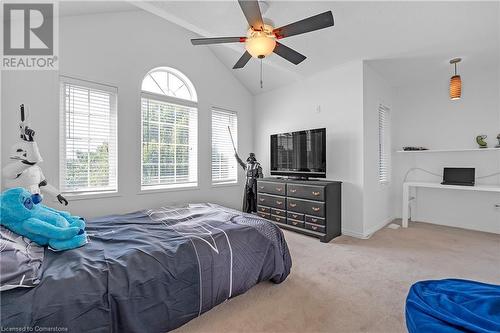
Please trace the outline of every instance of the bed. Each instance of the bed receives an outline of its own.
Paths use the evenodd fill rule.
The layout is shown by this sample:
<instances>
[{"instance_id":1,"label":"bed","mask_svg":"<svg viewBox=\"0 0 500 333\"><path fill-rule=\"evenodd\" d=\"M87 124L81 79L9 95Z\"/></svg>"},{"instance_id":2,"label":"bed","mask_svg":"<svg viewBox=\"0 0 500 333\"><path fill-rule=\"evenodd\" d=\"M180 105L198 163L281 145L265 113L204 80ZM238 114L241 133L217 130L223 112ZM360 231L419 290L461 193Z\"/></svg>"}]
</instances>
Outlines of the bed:
<instances>
[{"instance_id":1,"label":"bed","mask_svg":"<svg viewBox=\"0 0 500 333\"><path fill-rule=\"evenodd\" d=\"M270 222L255 216L212 204L198 204L182 208L163 208L98 218L88 221L87 228L89 243L83 247L73 250L61 252L46 250L41 272L40 284L33 288L19 288L1 292L1 324L2 328L19 327L36 327L71 332L166 332L182 325L228 299L242 294L261 281L280 283L285 280L291 270L291 258L281 230Z\"/></svg>"}]
</instances>

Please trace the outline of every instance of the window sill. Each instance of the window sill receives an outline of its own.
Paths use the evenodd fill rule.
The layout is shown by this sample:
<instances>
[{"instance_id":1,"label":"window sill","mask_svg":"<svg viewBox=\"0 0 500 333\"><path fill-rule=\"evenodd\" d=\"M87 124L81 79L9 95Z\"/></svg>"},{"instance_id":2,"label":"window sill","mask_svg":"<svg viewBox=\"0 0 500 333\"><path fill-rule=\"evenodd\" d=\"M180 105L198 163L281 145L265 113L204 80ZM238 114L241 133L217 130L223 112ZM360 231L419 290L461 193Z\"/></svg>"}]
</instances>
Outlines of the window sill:
<instances>
[{"instance_id":1,"label":"window sill","mask_svg":"<svg viewBox=\"0 0 500 333\"><path fill-rule=\"evenodd\" d=\"M91 199L97 199L106 198L119 197L123 196L118 192L114 191L111 191L107 192L98 192L76 193L62 193L63 196L70 201L82 200ZM54 202L58 202L57 197L56 199L55 197Z\"/></svg>"},{"instance_id":2,"label":"window sill","mask_svg":"<svg viewBox=\"0 0 500 333\"><path fill-rule=\"evenodd\" d=\"M146 194L150 194L166 192L186 191L187 190L199 190L200 188L198 184L194 185L181 185L165 187L161 187L141 188L139 192L137 194L141 195Z\"/></svg>"},{"instance_id":3,"label":"window sill","mask_svg":"<svg viewBox=\"0 0 500 333\"><path fill-rule=\"evenodd\" d=\"M211 186L212 188L229 187L240 186L240 183L236 181L231 181L233 182L226 182L216 183L212 183Z\"/></svg>"}]
</instances>

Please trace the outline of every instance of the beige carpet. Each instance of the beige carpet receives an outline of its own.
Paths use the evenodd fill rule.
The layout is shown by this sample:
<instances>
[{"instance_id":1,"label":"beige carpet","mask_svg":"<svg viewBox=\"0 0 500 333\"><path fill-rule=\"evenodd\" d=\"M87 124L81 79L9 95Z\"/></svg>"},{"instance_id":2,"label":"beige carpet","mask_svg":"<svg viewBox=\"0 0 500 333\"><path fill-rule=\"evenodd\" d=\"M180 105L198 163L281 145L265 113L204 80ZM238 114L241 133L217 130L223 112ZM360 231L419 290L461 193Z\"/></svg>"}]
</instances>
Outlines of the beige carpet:
<instances>
[{"instance_id":1,"label":"beige carpet","mask_svg":"<svg viewBox=\"0 0 500 333\"><path fill-rule=\"evenodd\" d=\"M403 230L382 229L366 241L344 236L340 237L327 244L321 243L316 239L285 231L293 262L292 272L286 281L279 285L264 282L244 294L222 304L180 328L174 332L349 332L405 332L404 315L405 298L412 283L425 279L462 278L500 284L500 236L496 235L420 223L411 223L410 228Z\"/></svg>"}]
</instances>

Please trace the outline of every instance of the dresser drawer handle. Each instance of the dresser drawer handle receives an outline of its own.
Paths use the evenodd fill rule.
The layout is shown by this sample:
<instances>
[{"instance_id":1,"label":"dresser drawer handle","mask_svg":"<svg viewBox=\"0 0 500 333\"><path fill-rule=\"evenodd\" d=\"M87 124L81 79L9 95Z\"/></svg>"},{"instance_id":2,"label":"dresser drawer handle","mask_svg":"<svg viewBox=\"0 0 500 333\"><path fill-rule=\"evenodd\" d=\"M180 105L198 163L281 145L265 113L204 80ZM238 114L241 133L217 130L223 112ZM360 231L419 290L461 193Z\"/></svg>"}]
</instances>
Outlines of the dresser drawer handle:
<instances>
[{"instance_id":1,"label":"dresser drawer handle","mask_svg":"<svg viewBox=\"0 0 500 333\"><path fill-rule=\"evenodd\" d=\"M276 216L277 215L280 215L282 213L279 211L275 211Z\"/></svg>"},{"instance_id":2,"label":"dresser drawer handle","mask_svg":"<svg viewBox=\"0 0 500 333\"><path fill-rule=\"evenodd\" d=\"M295 214L292 214L293 219L294 218L297 218L299 216Z\"/></svg>"},{"instance_id":3,"label":"dresser drawer handle","mask_svg":"<svg viewBox=\"0 0 500 333\"><path fill-rule=\"evenodd\" d=\"M298 222L292 221L292 224L295 226L299 225L298 224Z\"/></svg>"},{"instance_id":4,"label":"dresser drawer handle","mask_svg":"<svg viewBox=\"0 0 500 333\"><path fill-rule=\"evenodd\" d=\"M294 203L290 203L290 205L289 203L290 207L295 207L298 205Z\"/></svg>"},{"instance_id":5,"label":"dresser drawer handle","mask_svg":"<svg viewBox=\"0 0 500 333\"><path fill-rule=\"evenodd\" d=\"M320 194L320 192L314 191L311 193L315 196L319 196Z\"/></svg>"},{"instance_id":6,"label":"dresser drawer handle","mask_svg":"<svg viewBox=\"0 0 500 333\"><path fill-rule=\"evenodd\" d=\"M314 230L315 230L319 229L315 226L312 226L310 227Z\"/></svg>"},{"instance_id":7,"label":"dresser drawer handle","mask_svg":"<svg viewBox=\"0 0 500 333\"><path fill-rule=\"evenodd\" d=\"M294 193L298 190L294 189L290 189L291 194L292 193Z\"/></svg>"},{"instance_id":8,"label":"dresser drawer handle","mask_svg":"<svg viewBox=\"0 0 500 333\"><path fill-rule=\"evenodd\" d=\"M259 186L259 187L261 190L265 188L264 186Z\"/></svg>"},{"instance_id":9,"label":"dresser drawer handle","mask_svg":"<svg viewBox=\"0 0 500 333\"><path fill-rule=\"evenodd\" d=\"M281 189L283 188L279 187L274 188L276 189L276 191L280 192L283 190Z\"/></svg>"},{"instance_id":10,"label":"dresser drawer handle","mask_svg":"<svg viewBox=\"0 0 500 333\"><path fill-rule=\"evenodd\" d=\"M260 209L263 213L265 210L265 208L261 207Z\"/></svg>"},{"instance_id":11,"label":"dresser drawer handle","mask_svg":"<svg viewBox=\"0 0 500 333\"><path fill-rule=\"evenodd\" d=\"M282 220L280 219L282 218L276 217L276 221L278 221L278 222Z\"/></svg>"},{"instance_id":12,"label":"dresser drawer handle","mask_svg":"<svg viewBox=\"0 0 500 333\"><path fill-rule=\"evenodd\" d=\"M280 205L284 202L278 200L277 199L276 204Z\"/></svg>"},{"instance_id":13,"label":"dresser drawer handle","mask_svg":"<svg viewBox=\"0 0 500 333\"><path fill-rule=\"evenodd\" d=\"M266 199L260 198L259 201L264 202L265 200Z\"/></svg>"},{"instance_id":14,"label":"dresser drawer handle","mask_svg":"<svg viewBox=\"0 0 500 333\"><path fill-rule=\"evenodd\" d=\"M315 218L311 218L312 223L313 222L317 222L318 220Z\"/></svg>"},{"instance_id":15,"label":"dresser drawer handle","mask_svg":"<svg viewBox=\"0 0 500 333\"><path fill-rule=\"evenodd\" d=\"M316 212L317 212L321 209L318 207L312 207L312 210Z\"/></svg>"}]
</instances>

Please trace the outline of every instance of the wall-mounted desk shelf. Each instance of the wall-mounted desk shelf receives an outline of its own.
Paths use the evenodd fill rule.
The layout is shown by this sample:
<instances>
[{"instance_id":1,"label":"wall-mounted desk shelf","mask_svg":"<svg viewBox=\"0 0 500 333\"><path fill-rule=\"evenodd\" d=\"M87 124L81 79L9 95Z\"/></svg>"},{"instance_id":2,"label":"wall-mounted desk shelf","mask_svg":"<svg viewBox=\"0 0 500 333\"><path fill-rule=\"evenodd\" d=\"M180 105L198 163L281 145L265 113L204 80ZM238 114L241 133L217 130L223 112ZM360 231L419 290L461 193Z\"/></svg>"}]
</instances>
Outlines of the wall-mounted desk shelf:
<instances>
[{"instance_id":1,"label":"wall-mounted desk shelf","mask_svg":"<svg viewBox=\"0 0 500 333\"><path fill-rule=\"evenodd\" d=\"M481 151L485 152L486 151L490 152L495 151L500 152L500 148L472 148L470 149L445 149L431 150L433 149L425 150L408 151L400 150L395 152L399 153L410 154L416 153L419 154L432 153L436 153L457 152L472 152Z\"/></svg>"},{"instance_id":2,"label":"wall-mounted desk shelf","mask_svg":"<svg viewBox=\"0 0 500 333\"><path fill-rule=\"evenodd\" d=\"M458 190L491 192L496 192L500 193L500 185L495 185L483 184L471 186L453 185L444 185L439 183L427 182L405 182L403 186L410 187L421 187L432 188L452 190Z\"/></svg>"},{"instance_id":3,"label":"wall-mounted desk shelf","mask_svg":"<svg viewBox=\"0 0 500 333\"><path fill-rule=\"evenodd\" d=\"M468 186L448 185L444 185L439 183L425 182L404 182L403 185L403 196L402 219L402 227L404 228L408 227L409 214L410 188L430 188L448 190L463 190L467 191L490 192L495 192L500 194L500 185L482 185Z\"/></svg>"}]
</instances>

